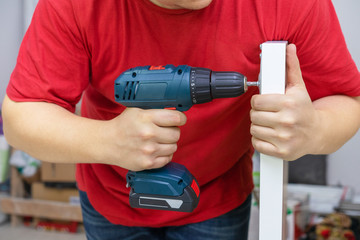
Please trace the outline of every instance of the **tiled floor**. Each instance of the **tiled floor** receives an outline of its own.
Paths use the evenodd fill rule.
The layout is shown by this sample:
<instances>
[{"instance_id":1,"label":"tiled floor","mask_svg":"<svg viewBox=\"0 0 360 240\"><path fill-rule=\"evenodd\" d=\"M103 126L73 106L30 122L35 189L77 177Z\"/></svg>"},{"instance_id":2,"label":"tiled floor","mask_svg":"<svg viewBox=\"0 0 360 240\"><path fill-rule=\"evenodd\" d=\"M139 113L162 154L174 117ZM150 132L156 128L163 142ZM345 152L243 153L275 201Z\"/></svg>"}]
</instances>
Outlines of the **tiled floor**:
<instances>
[{"instance_id":1,"label":"tiled floor","mask_svg":"<svg viewBox=\"0 0 360 240\"><path fill-rule=\"evenodd\" d=\"M83 233L78 233L74 234L70 233L50 232L43 231L41 230L37 230L31 227L18 226L16 227L11 227L9 223L5 223L5 224L0 225L0 240L86 240L85 234Z\"/></svg>"}]
</instances>

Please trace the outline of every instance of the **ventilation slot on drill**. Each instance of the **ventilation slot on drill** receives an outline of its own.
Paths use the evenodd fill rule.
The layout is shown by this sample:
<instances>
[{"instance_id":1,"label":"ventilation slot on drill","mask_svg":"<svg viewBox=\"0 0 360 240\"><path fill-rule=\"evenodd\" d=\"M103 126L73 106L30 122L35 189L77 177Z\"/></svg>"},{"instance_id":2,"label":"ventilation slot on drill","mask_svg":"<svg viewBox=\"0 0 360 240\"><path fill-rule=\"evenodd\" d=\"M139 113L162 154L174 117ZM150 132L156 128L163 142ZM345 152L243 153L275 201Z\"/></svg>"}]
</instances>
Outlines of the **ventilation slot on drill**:
<instances>
[{"instance_id":1,"label":"ventilation slot on drill","mask_svg":"<svg viewBox=\"0 0 360 240\"><path fill-rule=\"evenodd\" d=\"M136 96L137 91L139 83L138 81L128 81L127 83L126 81L126 86L125 86L123 95L122 100L134 100Z\"/></svg>"}]
</instances>

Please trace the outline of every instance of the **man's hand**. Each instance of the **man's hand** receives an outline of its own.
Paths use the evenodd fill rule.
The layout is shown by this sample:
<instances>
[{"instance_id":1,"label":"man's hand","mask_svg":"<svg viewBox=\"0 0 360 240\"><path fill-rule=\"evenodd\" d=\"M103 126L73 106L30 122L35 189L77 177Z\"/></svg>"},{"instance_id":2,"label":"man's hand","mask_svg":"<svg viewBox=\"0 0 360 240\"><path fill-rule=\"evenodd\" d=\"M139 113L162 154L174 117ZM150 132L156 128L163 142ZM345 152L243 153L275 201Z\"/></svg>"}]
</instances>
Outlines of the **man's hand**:
<instances>
[{"instance_id":1,"label":"man's hand","mask_svg":"<svg viewBox=\"0 0 360 240\"><path fill-rule=\"evenodd\" d=\"M321 119L317 110L311 100L308 93L303 80L298 59L296 53L296 49L295 45L291 44L287 46L287 60L286 64L287 76L285 95L276 94L258 95L253 96L251 103L252 109L250 113L252 124L251 126L252 142L255 149L262 153L280 158L286 160L294 160L306 154L316 152L315 148L321 148L320 144L322 139L321 124Z\"/></svg>"},{"instance_id":2,"label":"man's hand","mask_svg":"<svg viewBox=\"0 0 360 240\"><path fill-rule=\"evenodd\" d=\"M252 123L251 126L252 142L255 149L262 153L280 158L286 160L294 160L306 154L328 154L337 150L356 133L360 126L360 97L351 97L343 95L334 95L325 97L312 102L310 98L302 78L299 61L296 54L296 49L295 45L291 44L287 46L287 79L285 93L284 95L275 94L261 95L254 95L251 101L252 108L250 115Z\"/></svg>"},{"instance_id":3,"label":"man's hand","mask_svg":"<svg viewBox=\"0 0 360 240\"><path fill-rule=\"evenodd\" d=\"M171 110L144 110L136 108L127 108L124 112L114 119L105 124L103 134L103 142L102 146L104 149L103 157L107 158L109 162L127 169L137 171L141 170L161 167L170 162L174 153L177 149L177 143L180 137L180 131L179 126L186 124L186 117L182 112Z\"/></svg>"}]
</instances>

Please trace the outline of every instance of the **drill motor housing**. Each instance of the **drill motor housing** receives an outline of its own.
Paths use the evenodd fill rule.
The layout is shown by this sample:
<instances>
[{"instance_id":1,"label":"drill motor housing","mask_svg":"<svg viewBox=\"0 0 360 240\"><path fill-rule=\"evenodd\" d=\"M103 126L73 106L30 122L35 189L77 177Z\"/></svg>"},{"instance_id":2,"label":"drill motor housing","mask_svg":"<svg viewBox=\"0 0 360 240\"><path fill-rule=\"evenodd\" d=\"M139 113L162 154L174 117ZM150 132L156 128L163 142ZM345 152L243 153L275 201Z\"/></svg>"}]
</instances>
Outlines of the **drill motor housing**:
<instances>
[{"instance_id":1,"label":"drill motor housing","mask_svg":"<svg viewBox=\"0 0 360 240\"><path fill-rule=\"evenodd\" d=\"M186 111L190 109L193 104L197 104L209 102L215 98L223 98L240 96L247 90L246 83L246 77L239 73L235 72L216 72L206 68L195 68L185 65L181 65L177 67L173 65L167 65L165 66L148 66L131 68L120 75L115 81L115 100L120 103L128 107L139 107L145 109L155 109L174 108L180 111Z\"/></svg>"}]
</instances>

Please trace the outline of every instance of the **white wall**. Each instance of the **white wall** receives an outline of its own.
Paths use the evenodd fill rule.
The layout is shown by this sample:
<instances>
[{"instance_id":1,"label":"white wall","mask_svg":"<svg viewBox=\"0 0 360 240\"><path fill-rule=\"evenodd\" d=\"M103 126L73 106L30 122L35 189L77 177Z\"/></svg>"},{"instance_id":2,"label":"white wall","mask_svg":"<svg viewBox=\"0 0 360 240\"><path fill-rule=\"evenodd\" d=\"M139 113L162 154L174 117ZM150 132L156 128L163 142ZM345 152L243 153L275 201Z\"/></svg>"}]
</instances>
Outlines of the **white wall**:
<instances>
[{"instance_id":1,"label":"white wall","mask_svg":"<svg viewBox=\"0 0 360 240\"><path fill-rule=\"evenodd\" d=\"M21 41L23 34L22 0L0 0L0 103L5 95L6 87L12 71L15 65L18 51Z\"/></svg>"},{"instance_id":2,"label":"white wall","mask_svg":"<svg viewBox=\"0 0 360 240\"><path fill-rule=\"evenodd\" d=\"M332 184L334 185L338 184L350 186L358 193L360 193L360 131L354 137L339 150L333 154L330 155L328 159L328 174L327 178L328 184ZM333 3L336 9L349 50L359 69L360 69L360 13L360 0L333 0Z\"/></svg>"}]
</instances>

